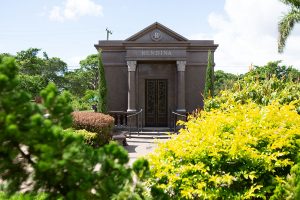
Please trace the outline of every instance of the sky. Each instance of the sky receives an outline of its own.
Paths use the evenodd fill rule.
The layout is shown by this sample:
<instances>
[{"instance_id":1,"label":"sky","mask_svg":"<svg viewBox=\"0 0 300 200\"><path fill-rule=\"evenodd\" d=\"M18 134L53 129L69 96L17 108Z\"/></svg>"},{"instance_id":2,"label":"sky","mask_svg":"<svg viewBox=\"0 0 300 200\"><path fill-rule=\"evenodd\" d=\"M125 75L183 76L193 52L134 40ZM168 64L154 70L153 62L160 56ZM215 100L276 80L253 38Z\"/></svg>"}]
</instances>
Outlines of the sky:
<instances>
[{"instance_id":1,"label":"sky","mask_svg":"<svg viewBox=\"0 0 300 200\"><path fill-rule=\"evenodd\" d=\"M244 73L248 71L250 65L264 65L270 61L282 60L282 63L300 69L300 24L296 25L288 40L283 54L277 54L278 21L289 9L278 0L25 0L0 0L0 53L15 53L32 47L39 48L47 53L49 57L58 57L67 63L70 69L79 67L79 61L97 52L93 45L106 38L106 27L113 31L110 40L124 40L153 23L158 22L189 39L197 40L206 39L213 40L219 46L215 53L215 69L236 74Z\"/></svg>"}]
</instances>

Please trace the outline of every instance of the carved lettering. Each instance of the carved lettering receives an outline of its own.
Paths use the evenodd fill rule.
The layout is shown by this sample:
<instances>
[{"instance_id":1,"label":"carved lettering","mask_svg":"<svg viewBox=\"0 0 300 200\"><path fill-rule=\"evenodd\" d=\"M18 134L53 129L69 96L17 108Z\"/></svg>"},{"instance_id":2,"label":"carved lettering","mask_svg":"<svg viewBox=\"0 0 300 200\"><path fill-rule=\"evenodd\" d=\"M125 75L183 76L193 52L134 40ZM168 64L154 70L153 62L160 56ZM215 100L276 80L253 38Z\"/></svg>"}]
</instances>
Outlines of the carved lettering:
<instances>
[{"instance_id":1,"label":"carved lettering","mask_svg":"<svg viewBox=\"0 0 300 200\"><path fill-rule=\"evenodd\" d=\"M172 56L172 54L171 50L142 50L141 53L142 56Z\"/></svg>"}]
</instances>

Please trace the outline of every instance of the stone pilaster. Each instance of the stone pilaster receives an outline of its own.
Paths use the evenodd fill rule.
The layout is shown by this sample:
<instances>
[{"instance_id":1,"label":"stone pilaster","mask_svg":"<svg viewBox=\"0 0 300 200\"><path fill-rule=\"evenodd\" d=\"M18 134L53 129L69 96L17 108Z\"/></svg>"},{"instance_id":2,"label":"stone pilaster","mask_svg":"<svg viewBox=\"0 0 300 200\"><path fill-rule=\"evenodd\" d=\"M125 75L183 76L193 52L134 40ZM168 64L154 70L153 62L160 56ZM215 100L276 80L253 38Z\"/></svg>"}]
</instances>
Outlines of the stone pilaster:
<instances>
[{"instance_id":1,"label":"stone pilaster","mask_svg":"<svg viewBox=\"0 0 300 200\"><path fill-rule=\"evenodd\" d=\"M135 61L127 61L128 71L128 107L127 112L136 112L136 91L135 87L136 81L135 74L137 62Z\"/></svg>"},{"instance_id":2,"label":"stone pilaster","mask_svg":"<svg viewBox=\"0 0 300 200\"><path fill-rule=\"evenodd\" d=\"M186 61L177 61L177 107L176 111L179 112L186 112L185 103L185 75Z\"/></svg>"}]
</instances>

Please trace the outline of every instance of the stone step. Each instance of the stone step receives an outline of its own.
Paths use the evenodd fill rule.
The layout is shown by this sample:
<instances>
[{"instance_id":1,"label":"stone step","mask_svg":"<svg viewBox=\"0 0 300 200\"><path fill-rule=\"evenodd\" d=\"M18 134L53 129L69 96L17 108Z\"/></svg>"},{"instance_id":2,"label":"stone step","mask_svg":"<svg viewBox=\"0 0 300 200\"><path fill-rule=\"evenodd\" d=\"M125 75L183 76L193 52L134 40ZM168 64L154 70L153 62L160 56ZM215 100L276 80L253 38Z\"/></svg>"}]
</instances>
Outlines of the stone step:
<instances>
[{"instance_id":1,"label":"stone step","mask_svg":"<svg viewBox=\"0 0 300 200\"><path fill-rule=\"evenodd\" d=\"M134 134L130 134L132 135L127 135L126 138L129 139L135 138L138 139L169 139L172 137L169 135L143 135L139 134L141 135Z\"/></svg>"},{"instance_id":2,"label":"stone step","mask_svg":"<svg viewBox=\"0 0 300 200\"><path fill-rule=\"evenodd\" d=\"M163 132L155 131L144 131L136 132L138 131L133 131L132 130L131 135L169 135L174 133L175 132L161 131ZM129 134L129 132L126 133Z\"/></svg>"},{"instance_id":3,"label":"stone step","mask_svg":"<svg viewBox=\"0 0 300 200\"><path fill-rule=\"evenodd\" d=\"M126 134L126 138L136 138L153 139L169 139L173 133L167 132L152 132L148 131L146 132L142 131L144 132L131 132L131 134L129 133Z\"/></svg>"}]
</instances>

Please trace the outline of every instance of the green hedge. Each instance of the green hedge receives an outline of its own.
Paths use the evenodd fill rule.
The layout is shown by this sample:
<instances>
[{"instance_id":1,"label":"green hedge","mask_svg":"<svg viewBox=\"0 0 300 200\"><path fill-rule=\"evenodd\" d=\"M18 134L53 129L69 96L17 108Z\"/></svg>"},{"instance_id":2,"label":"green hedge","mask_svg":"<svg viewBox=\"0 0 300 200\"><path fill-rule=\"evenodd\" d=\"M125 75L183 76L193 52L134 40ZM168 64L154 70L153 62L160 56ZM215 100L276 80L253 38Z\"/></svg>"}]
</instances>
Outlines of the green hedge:
<instances>
[{"instance_id":1,"label":"green hedge","mask_svg":"<svg viewBox=\"0 0 300 200\"><path fill-rule=\"evenodd\" d=\"M94 146L103 146L103 145L108 143L111 139L111 133L114 123L114 118L108 115L103 114L101 113L97 113L89 111L77 111L72 113L73 121L73 128L80 130L84 129L89 132L96 133L98 133L96 137L90 133L89 133L82 131L81 132L88 143L93 145Z\"/></svg>"},{"instance_id":2,"label":"green hedge","mask_svg":"<svg viewBox=\"0 0 300 200\"><path fill-rule=\"evenodd\" d=\"M295 110L295 106L291 105L287 105L281 106L276 102L264 107L251 103L243 105L234 103L224 109L220 109L207 112L201 112L190 117L188 122L184 123L186 128L181 130L179 135L160 145L150 159L152 174L152 178L150 181L153 195L158 199L167 198L176 199L269 199L274 193L275 188L285 180L296 160L300 145L300 117Z\"/></svg>"}]
</instances>

